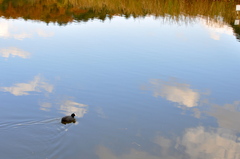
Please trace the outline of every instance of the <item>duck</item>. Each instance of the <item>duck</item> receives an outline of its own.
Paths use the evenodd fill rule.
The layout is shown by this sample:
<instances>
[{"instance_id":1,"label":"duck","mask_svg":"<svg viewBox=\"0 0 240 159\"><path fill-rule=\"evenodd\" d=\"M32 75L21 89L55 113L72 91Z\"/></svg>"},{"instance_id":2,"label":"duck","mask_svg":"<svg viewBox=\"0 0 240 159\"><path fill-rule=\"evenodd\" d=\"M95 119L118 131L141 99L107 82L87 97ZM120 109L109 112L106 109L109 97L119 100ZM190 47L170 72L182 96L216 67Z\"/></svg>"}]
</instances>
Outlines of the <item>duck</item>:
<instances>
[{"instance_id":1,"label":"duck","mask_svg":"<svg viewBox=\"0 0 240 159\"><path fill-rule=\"evenodd\" d=\"M71 116L67 116L63 117L62 116L61 123L65 124L70 123L75 123L76 121L76 119L74 117L77 115L74 113L72 113Z\"/></svg>"}]
</instances>

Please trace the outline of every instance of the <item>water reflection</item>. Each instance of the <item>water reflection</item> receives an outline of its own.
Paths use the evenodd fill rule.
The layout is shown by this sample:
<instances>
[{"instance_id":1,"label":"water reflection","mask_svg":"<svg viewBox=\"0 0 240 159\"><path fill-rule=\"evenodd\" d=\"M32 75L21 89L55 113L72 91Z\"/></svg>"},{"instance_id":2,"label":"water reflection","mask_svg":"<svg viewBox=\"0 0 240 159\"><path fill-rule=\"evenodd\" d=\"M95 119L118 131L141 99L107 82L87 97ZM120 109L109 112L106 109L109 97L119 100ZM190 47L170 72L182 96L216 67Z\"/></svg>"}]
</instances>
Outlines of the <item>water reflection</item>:
<instances>
[{"instance_id":1,"label":"water reflection","mask_svg":"<svg viewBox=\"0 0 240 159\"><path fill-rule=\"evenodd\" d=\"M239 26L234 25L237 14L235 11L237 2L215 1L196 1L188 0L184 1L178 0L170 0L166 1L162 0L153 1L151 0L146 2L146 0L134 1L126 1L114 0L114 2L109 0L102 2L95 0L91 1L87 0L82 1L78 0L65 0L61 1L53 0L50 1L46 0L30 2L29 1L13 0L2 0L0 3L0 17L3 17L7 19L14 19L23 18L26 20L34 20L46 22L47 24L52 22L61 25L66 25L73 22L85 22L94 19L99 19L103 20L115 18L113 16L120 15L127 18L132 17L146 17L150 15L163 18L165 22L168 21L175 23L181 21L187 24L194 22L199 17L209 22L207 25L211 25L211 21L223 25L230 26L232 27L237 38L239 38ZM9 24L0 22L0 37L13 37L16 39L21 40L25 38L30 38L32 35L27 32L11 35L8 30ZM38 35L46 37L53 36L53 33L45 33L39 30ZM211 33L211 37L216 40L220 39L218 33ZM222 32L221 28L220 32Z\"/></svg>"},{"instance_id":2,"label":"water reflection","mask_svg":"<svg viewBox=\"0 0 240 159\"><path fill-rule=\"evenodd\" d=\"M150 85L142 88L145 89L150 90L153 92L153 96L156 97L160 96L161 97L173 102L175 102L181 105L188 107L193 107L197 106L200 98L200 94L198 90L191 89L189 84L180 83L174 80L166 81L164 81L160 79L153 79L151 80L150 81Z\"/></svg>"},{"instance_id":3,"label":"water reflection","mask_svg":"<svg viewBox=\"0 0 240 159\"><path fill-rule=\"evenodd\" d=\"M0 37L7 38L13 38L18 40L22 40L26 38L30 38L32 36L31 34L21 30L20 31L18 27L14 27L11 22L9 22L1 20L0 23Z\"/></svg>"},{"instance_id":4,"label":"water reflection","mask_svg":"<svg viewBox=\"0 0 240 159\"><path fill-rule=\"evenodd\" d=\"M209 20L211 21L207 21L203 19L201 21L203 26L207 29L209 33L211 38L215 40L220 40L221 36L226 35L232 35L230 36L234 35L233 28L229 25L213 21Z\"/></svg>"},{"instance_id":5,"label":"water reflection","mask_svg":"<svg viewBox=\"0 0 240 159\"><path fill-rule=\"evenodd\" d=\"M70 115L70 114L74 113L78 116L76 117L80 117L80 118L84 116L84 114L88 113L87 112L87 109L88 105L83 104L75 102L71 100L65 100L64 102L63 100L60 106L59 111L60 109L62 113L66 115Z\"/></svg>"},{"instance_id":6,"label":"water reflection","mask_svg":"<svg viewBox=\"0 0 240 159\"><path fill-rule=\"evenodd\" d=\"M50 109L52 106L52 104L47 102L44 102L39 104L40 106L40 110L46 111L50 111Z\"/></svg>"},{"instance_id":7,"label":"water reflection","mask_svg":"<svg viewBox=\"0 0 240 159\"><path fill-rule=\"evenodd\" d=\"M13 37L14 39L21 40L26 38L30 38L31 36L31 34L24 32L17 33L16 30L19 30L15 28L11 25L12 24L6 21L0 21L0 37L7 38ZM11 32L10 30L14 31L15 32Z\"/></svg>"},{"instance_id":8,"label":"water reflection","mask_svg":"<svg viewBox=\"0 0 240 159\"><path fill-rule=\"evenodd\" d=\"M105 23L95 21L83 24L74 24L61 27L50 24L47 31L34 26L46 27L45 23L19 20L7 21L1 34L1 43L5 46L18 46L27 50L33 50L35 56L25 61L19 58L29 58L32 54L17 48L0 48L0 56L7 58L11 57L21 57L1 62L3 67L1 82L6 84L8 79L18 81L7 85L2 84L0 90L7 93L2 93L1 114L3 119L0 124L4 145L0 146L4 158L56 158L61 159L92 158L116 159L135 158L141 159L178 158L240 158L237 153L239 149L239 103L237 97L237 81L238 55L231 53L238 49L235 43L224 45L230 38L225 36L233 33L226 23L232 19L224 12L222 17L216 22L208 19L201 18L201 14L209 9L202 6L197 8L197 4L186 5L181 3L182 8L188 19L197 21L193 26L189 27L174 25L179 23L167 24L159 22L161 18L155 20L153 16L137 21L132 18L116 18ZM61 18L68 17L72 19L65 19L66 23L75 19L80 21L88 20L97 16L104 19L99 13L119 13L124 13L124 17L130 14L135 17L140 16L145 16L136 1L132 1L131 7L126 7L125 1L118 1L125 10L121 11L113 1L106 1L109 7L103 7L101 2L90 5L80 12L80 3L88 3L85 0L75 4L63 7L62 1L58 1L57 6L55 0L45 1L32 1L31 6L26 0L24 5L18 4L18 1L0 1L5 4L13 2L12 9L7 4L4 12L0 12L5 15L15 12L15 18L31 12L27 7L36 9L41 8L43 2L47 4L42 12L33 12L26 18L48 22L65 22ZM179 5L173 5L177 8L163 8L168 6L159 2L159 8L153 5L157 1L146 3L145 13L165 17L171 12L170 19L179 22L182 16L178 13ZM78 118L85 117L80 124L61 125L59 118L76 112ZM145 94L139 90L139 85L151 78L156 78L161 74L166 78L177 76L179 80L152 79L143 89L151 93ZM201 90L207 86L213 93L228 90L229 94L212 95L209 99L203 102L204 94ZM26 73L38 75L24 82L19 79L25 78ZM206 6L210 5L222 9L220 3L214 5L210 2L206 2ZM50 80L46 80L41 76L36 74L40 72ZM215 8L215 13L207 16L219 15L219 11ZM237 101L227 105L222 104L226 101ZM49 19L45 16L44 11L51 15ZM52 36L56 34L54 38L39 38ZM175 3L180 5L180 1L170 1ZM53 32L48 32L49 28L54 28ZM207 29L212 39L205 33ZM37 92L46 92L47 96L42 94ZM32 39L35 34L39 39ZM222 57L219 62L219 51ZM37 3L38 7L32 7ZM198 8L204 10L198 12ZM180 39L176 39L176 33ZM198 5L204 4L200 1ZM151 31L153 36L149 35Z\"/></svg>"},{"instance_id":9,"label":"water reflection","mask_svg":"<svg viewBox=\"0 0 240 159\"><path fill-rule=\"evenodd\" d=\"M213 103L212 110L208 112L208 114L216 118L218 123L221 128L225 128L227 129L234 130L240 133L240 127L239 123L240 117L240 101L236 101L232 103L234 104L226 104L222 106L221 106L214 104Z\"/></svg>"},{"instance_id":10,"label":"water reflection","mask_svg":"<svg viewBox=\"0 0 240 159\"><path fill-rule=\"evenodd\" d=\"M15 57L17 56L25 59L30 57L31 53L25 51L15 47L10 47L8 48L4 48L0 49L0 56L5 57L3 58Z\"/></svg>"},{"instance_id":11,"label":"water reflection","mask_svg":"<svg viewBox=\"0 0 240 159\"><path fill-rule=\"evenodd\" d=\"M117 155L112 152L111 151L111 150L104 146L99 146L98 151L97 149L97 154L100 159L159 159L159 157L157 156L152 155L144 151L140 151L135 149L131 149L129 153L125 154Z\"/></svg>"},{"instance_id":12,"label":"water reflection","mask_svg":"<svg viewBox=\"0 0 240 159\"><path fill-rule=\"evenodd\" d=\"M14 86L8 87L0 87L0 90L4 92L9 92L14 95L17 96L28 95L33 92L41 92L46 91L50 93L53 91L54 86L50 84L46 82L45 83L45 79L39 75L36 75L33 80L27 83L19 83L12 85Z\"/></svg>"},{"instance_id":13,"label":"water reflection","mask_svg":"<svg viewBox=\"0 0 240 159\"><path fill-rule=\"evenodd\" d=\"M97 107L96 110L95 110L98 115L98 117L106 119L107 118L108 118L101 107Z\"/></svg>"},{"instance_id":14,"label":"water reflection","mask_svg":"<svg viewBox=\"0 0 240 159\"><path fill-rule=\"evenodd\" d=\"M161 155L157 157L172 158L188 158L222 158L227 159L240 158L240 153L239 155L240 147L240 136L239 138L240 128L239 124L240 116L240 101L235 101L231 104L226 104L222 106L217 104L211 103L205 101L205 108L203 109L193 108L189 111L194 111L194 117L200 119L201 115L214 117L217 121L218 125L217 127L207 126L207 125L190 128L186 128L183 133L183 135L175 134L171 134L170 137L165 135L161 135L161 131L152 142L160 146L159 149ZM146 90L151 90L156 98L159 96L173 102L177 102L178 104L183 105L187 107L194 107L199 105L200 98L200 94L198 90L191 89L189 84L180 83L175 80L164 81L159 79L152 79L149 86L142 87ZM111 151L106 148L102 148L102 151L104 151L110 155L112 155L116 158L123 158L124 155L120 156L115 156ZM156 156L152 156L150 152L149 157L152 158L157 158ZM149 154L146 152L135 152L138 153ZM133 159L135 155L131 153L127 155L132 155ZM100 157L103 154L99 153ZM211 107L208 110L207 107Z\"/></svg>"},{"instance_id":15,"label":"water reflection","mask_svg":"<svg viewBox=\"0 0 240 159\"><path fill-rule=\"evenodd\" d=\"M236 9L237 15L235 20L234 25L240 25L239 15L240 9L240 5L236 5Z\"/></svg>"},{"instance_id":16,"label":"water reflection","mask_svg":"<svg viewBox=\"0 0 240 159\"><path fill-rule=\"evenodd\" d=\"M201 127L197 127L195 128L191 128L187 129L183 137L182 138L178 138L176 147L179 148L177 147L183 146L185 150L185 153L191 157L189 158L222 158L229 159L238 158L240 157L239 150L240 152L239 137L235 134L228 131L230 130L223 129L217 128L219 129L212 129L208 130L205 128Z\"/></svg>"},{"instance_id":17,"label":"water reflection","mask_svg":"<svg viewBox=\"0 0 240 159\"><path fill-rule=\"evenodd\" d=\"M17 40L22 40L27 38L31 38L35 35L39 36L40 37L50 37L54 36L54 32L52 31L47 31L41 28L36 27L34 24L30 23L31 26L29 27L30 26L20 25L22 24L18 22L20 22L23 20L17 21L9 21L2 19L0 19L0 37L3 38L13 38Z\"/></svg>"},{"instance_id":18,"label":"water reflection","mask_svg":"<svg viewBox=\"0 0 240 159\"><path fill-rule=\"evenodd\" d=\"M109 148L103 146L99 146L97 151L97 155L102 159L108 158L115 159L133 158L144 159L149 158L151 159L168 158L172 159L177 158L181 159L192 158L197 158L201 159L210 158L232 159L240 157L239 150L240 152L240 138L237 134L226 129L216 128L205 128L200 126L193 128L187 128L182 136L175 136L175 133L171 138L157 135L153 140L150 147L154 147L155 151L159 152L160 154L149 151L140 147L139 149L133 148L130 149L129 152L121 154L115 153Z\"/></svg>"},{"instance_id":19,"label":"water reflection","mask_svg":"<svg viewBox=\"0 0 240 159\"><path fill-rule=\"evenodd\" d=\"M206 17L210 17L216 19L220 18L218 16L223 16L225 21L231 21L232 13L235 9L236 2L232 2L218 1L219 2L211 1L199 1L185 0L184 2L180 0L170 0L166 1L162 0L153 1L153 0L148 1L144 0L135 1L127 0L126 1L116 0L112 1L112 0L99 1L95 0L90 1L88 0L64 0L60 1L54 0L48 1L50 0L33 1L35 2L16 0L2 0L0 3L3 7L0 7L0 16L3 16L7 18L13 18L24 17L25 19L38 20L44 21L48 23L51 22L57 22L60 24L65 24L74 20L77 21L85 21L90 20L96 18L103 20L109 17L110 18L114 15L123 15L127 18L131 16L136 17L142 16L143 17L150 15L161 16L168 16L172 17L178 21L180 15L185 15L193 17L201 15Z\"/></svg>"},{"instance_id":20,"label":"water reflection","mask_svg":"<svg viewBox=\"0 0 240 159\"><path fill-rule=\"evenodd\" d=\"M46 37L44 38L49 37L50 37L54 36L54 32L52 31L47 31L40 29L36 29L36 32L39 37Z\"/></svg>"}]
</instances>

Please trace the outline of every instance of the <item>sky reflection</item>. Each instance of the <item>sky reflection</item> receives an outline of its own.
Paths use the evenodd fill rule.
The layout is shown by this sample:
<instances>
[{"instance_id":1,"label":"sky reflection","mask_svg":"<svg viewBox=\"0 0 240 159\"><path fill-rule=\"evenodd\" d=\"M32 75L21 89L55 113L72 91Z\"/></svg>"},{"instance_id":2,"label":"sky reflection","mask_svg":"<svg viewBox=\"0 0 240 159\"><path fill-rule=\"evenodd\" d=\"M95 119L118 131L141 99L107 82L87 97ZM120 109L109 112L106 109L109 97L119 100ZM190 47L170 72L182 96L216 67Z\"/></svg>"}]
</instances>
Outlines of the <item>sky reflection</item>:
<instances>
[{"instance_id":1,"label":"sky reflection","mask_svg":"<svg viewBox=\"0 0 240 159\"><path fill-rule=\"evenodd\" d=\"M220 40L222 36L226 35L230 35L230 36L234 35L234 33L233 28L229 25L224 23L218 22L211 20L208 21L204 19L200 19L201 25L208 30L209 34L211 39L216 40Z\"/></svg>"},{"instance_id":2,"label":"sky reflection","mask_svg":"<svg viewBox=\"0 0 240 159\"><path fill-rule=\"evenodd\" d=\"M240 152L240 137L236 133L232 132L227 129L215 128L205 128L200 126L193 128L187 128L182 136L177 136L173 133L171 138L157 135L152 141L151 146L159 153L155 153L151 151L147 151L141 146L137 149L132 147L127 153L118 154L120 153L114 153L111 149L104 146L99 146L96 153L100 159L112 158L110 159L123 159L127 158L136 159L147 159L145 158L154 159L159 159L159 157L169 159L173 159L177 158L180 159L193 158L204 159L208 158L231 159L235 159L240 157L239 150Z\"/></svg>"},{"instance_id":3,"label":"sky reflection","mask_svg":"<svg viewBox=\"0 0 240 159\"><path fill-rule=\"evenodd\" d=\"M191 89L189 84L180 83L174 80L166 81L164 81L160 79L154 79L150 80L150 85L143 89L151 90L153 92L153 96L155 97L159 97L159 96L173 102L179 103L177 104L188 107L193 107L198 106L199 101L200 97L200 94L198 90Z\"/></svg>"},{"instance_id":4,"label":"sky reflection","mask_svg":"<svg viewBox=\"0 0 240 159\"><path fill-rule=\"evenodd\" d=\"M207 130L206 128L200 126L200 127L186 129L186 131L183 137L177 139L177 143L176 147L184 146L185 150L185 153L190 156L190 158L222 158L229 159L238 158L240 157L239 150L240 152L239 138L237 135L228 130L224 129L219 129L221 128Z\"/></svg>"},{"instance_id":5,"label":"sky reflection","mask_svg":"<svg viewBox=\"0 0 240 159\"><path fill-rule=\"evenodd\" d=\"M60 109L62 113L66 115L69 115L73 113L76 113L77 117L81 118L82 117L87 113L87 109L88 105L83 104L79 103L69 100L65 100L65 102L64 100L60 106L59 111Z\"/></svg>"},{"instance_id":6,"label":"sky reflection","mask_svg":"<svg viewBox=\"0 0 240 159\"><path fill-rule=\"evenodd\" d=\"M54 36L54 31L49 30L47 31L45 26L44 28L40 27L34 23L21 20L7 20L0 18L0 38L12 38L16 40L22 40L30 38L33 38L34 36L43 37L50 37ZM28 23L28 25L23 25L24 23Z\"/></svg>"},{"instance_id":7,"label":"sky reflection","mask_svg":"<svg viewBox=\"0 0 240 159\"><path fill-rule=\"evenodd\" d=\"M88 109L88 105L84 104L78 103L70 99L66 99L61 101L61 100L56 103L46 102L41 102L39 103L40 107L40 110L46 111L46 112L50 111L54 111L55 109L65 115L72 115L70 114L75 113L77 118L81 118L87 113Z\"/></svg>"},{"instance_id":8,"label":"sky reflection","mask_svg":"<svg viewBox=\"0 0 240 159\"><path fill-rule=\"evenodd\" d=\"M2 114L3 118L11 117L14 121L9 125L17 123L19 118L21 124L28 120L34 120L39 121L49 119L41 125L41 132L37 131L40 127L33 125L25 128L33 132L23 132L28 143L28 136L34 136L34 144L43 140L42 134L50 134L48 142L56 143L56 147L43 143L56 151L47 153L41 153L45 150L29 147L29 152L35 151L47 158L68 158L117 159L156 159L227 158L239 158L240 128L238 123L240 114L238 88L239 48L232 31L227 25L210 25L197 16L188 26L181 20L176 22L160 18L155 20L153 16L138 19L113 16L111 20L102 21L94 20L83 23L72 23L65 26L59 26L31 21L0 19L0 41L2 45L0 49L2 72L0 87L2 102ZM75 112L78 118L85 118L77 124L67 126L67 131L58 119ZM18 151L19 156L31 156ZM14 137L14 132L6 128ZM20 57L9 60L5 60L11 57ZM0 127L9 124L0 123ZM55 133L47 133L47 129ZM25 146L24 140L21 144ZM16 142L10 139L11 143ZM73 141L75 145L72 149ZM67 149L70 144L71 149Z\"/></svg>"},{"instance_id":9,"label":"sky reflection","mask_svg":"<svg viewBox=\"0 0 240 159\"><path fill-rule=\"evenodd\" d=\"M0 47L0 56L5 57L3 58L15 57L17 56L25 59L28 58L30 58L31 53L25 51L15 47L10 47L8 48L3 48L1 49Z\"/></svg>"},{"instance_id":10,"label":"sky reflection","mask_svg":"<svg viewBox=\"0 0 240 159\"><path fill-rule=\"evenodd\" d=\"M40 106L40 110L46 111L50 111L50 110L52 106L52 104L47 102L44 102L39 104Z\"/></svg>"},{"instance_id":11,"label":"sky reflection","mask_svg":"<svg viewBox=\"0 0 240 159\"><path fill-rule=\"evenodd\" d=\"M194 108L198 106L202 95L207 93L200 93L200 91L195 89L191 89L191 86L188 84L180 83L175 80L164 81L160 79L151 79L149 85L143 87L144 90L148 90L152 91L154 97L161 97L189 108L194 113L194 117L200 119L202 114L206 119L207 116L214 117L217 121L218 125L215 127L200 124L196 127L185 128L183 135L178 135L174 133L169 136L173 137L168 137L160 135L157 135L153 141L160 146L159 151L161 151L161 157L168 158L184 158L197 158L201 159L210 158L214 158L231 159L240 158L240 153L239 155L240 147L240 139L239 135L240 131L239 121L240 113L240 101L235 101L231 104L227 104L219 105L205 101L205 105L200 108ZM102 149L111 155L114 154L105 148L106 149ZM151 158L155 158L155 156L148 155ZM121 155L121 157L115 156L115 158L123 158ZM133 158L137 156L133 156Z\"/></svg>"},{"instance_id":12,"label":"sky reflection","mask_svg":"<svg viewBox=\"0 0 240 159\"><path fill-rule=\"evenodd\" d=\"M240 117L240 101L235 101L231 104L226 104L222 106L214 104L213 105L211 109L207 114L212 116L216 118L219 125L219 127L228 129L233 130L239 133L240 133L240 127L239 123Z\"/></svg>"},{"instance_id":13,"label":"sky reflection","mask_svg":"<svg viewBox=\"0 0 240 159\"><path fill-rule=\"evenodd\" d=\"M100 159L159 159L159 157L158 156L154 156L146 152L137 150L135 149L131 149L129 153L120 155L117 155L112 152L111 151L111 150L106 147L102 146L100 146L97 151L97 154Z\"/></svg>"},{"instance_id":14,"label":"sky reflection","mask_svg":"<svg viewBox=\"0 0 240 159\"><path fill-rule=\"evenodd\" d=\"M36 75L33 80L28 82L29 83L17 83L12 86L8 87L0 87L0 90L4 92L8 92L16 96L29 95L30 93L37 92L41 92L45 91L50 93L52 92L54 87L50 84L46 82L45 83L45 79L39 75Z\"/></svg>"}]
</instances>

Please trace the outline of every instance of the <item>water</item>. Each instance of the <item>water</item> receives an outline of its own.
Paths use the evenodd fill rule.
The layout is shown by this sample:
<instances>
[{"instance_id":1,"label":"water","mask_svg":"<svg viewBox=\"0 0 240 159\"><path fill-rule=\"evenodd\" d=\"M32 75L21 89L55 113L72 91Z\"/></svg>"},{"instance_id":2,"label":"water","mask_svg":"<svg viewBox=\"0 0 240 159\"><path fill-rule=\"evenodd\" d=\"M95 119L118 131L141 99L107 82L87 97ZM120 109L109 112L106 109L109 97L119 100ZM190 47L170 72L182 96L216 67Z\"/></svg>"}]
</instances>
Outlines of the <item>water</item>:
<instances>
[{"instance_id":1,"label":"water","mask_svg":"<svg viewBox=\"0 0 240 159\"><path fill-rule=\"evenodd\" d=\"M167 16L155 16L151 15L136 18L130 17L126 19L123 15L113 15L111 19L107 18L103 21L98 18L83 20L76 19L63 24L53 23L31 17L26 21L19 17L8 18L8 11L1 11L0 26L0 108L0 133L1 139L0 150L1 158L8 159L98 159L146 159L173 158L186 159L215 158L236 159L240 158L240 128L239 124L240 108L239 84L240 59L237 26L232 25L228 20L235 19L227 16L217 19L210 19L199 16L189 16L183 17L178 20ZM61 117L75 112L77 122L65 125L61 124Z\"/></svg>"}]
</instances>

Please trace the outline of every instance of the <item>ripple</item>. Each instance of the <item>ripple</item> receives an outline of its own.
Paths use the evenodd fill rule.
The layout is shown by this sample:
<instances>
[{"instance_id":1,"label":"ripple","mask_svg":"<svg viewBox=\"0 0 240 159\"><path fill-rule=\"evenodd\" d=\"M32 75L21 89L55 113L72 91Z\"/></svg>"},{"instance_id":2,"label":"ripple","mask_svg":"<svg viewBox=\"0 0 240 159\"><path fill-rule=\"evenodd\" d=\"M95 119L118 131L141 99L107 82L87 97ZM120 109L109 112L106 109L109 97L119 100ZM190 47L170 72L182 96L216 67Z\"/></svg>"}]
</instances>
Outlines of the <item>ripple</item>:
<instances>
[{"instance_id":1,"label":"ripple","mask_svg":"<svg viewBox=\"0 0 240 159\"><path fill-rule=\"evenodd\" d=\"M60 151L59 147L62 145L64 136L68 133L73 124L61 125L61 118L49 118L51 119L37 120L30 120L26 121L16 122L9 121L0 123L0 134L3 138L3 141L7 143L7 147L11 146L12 150L5 148L1 148L5 153L6 151L6 156L13 158L17 158L17 156L23 156L20 158L53 158L54 153L59 155ZM13 149L15 150L13 154Z\"/></svg>"}]
</instances>

